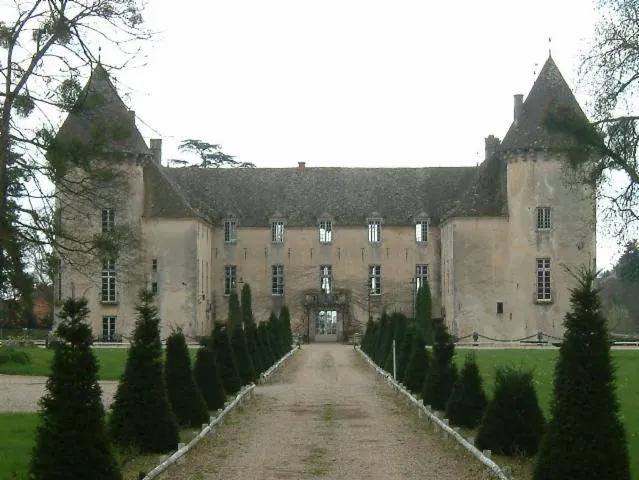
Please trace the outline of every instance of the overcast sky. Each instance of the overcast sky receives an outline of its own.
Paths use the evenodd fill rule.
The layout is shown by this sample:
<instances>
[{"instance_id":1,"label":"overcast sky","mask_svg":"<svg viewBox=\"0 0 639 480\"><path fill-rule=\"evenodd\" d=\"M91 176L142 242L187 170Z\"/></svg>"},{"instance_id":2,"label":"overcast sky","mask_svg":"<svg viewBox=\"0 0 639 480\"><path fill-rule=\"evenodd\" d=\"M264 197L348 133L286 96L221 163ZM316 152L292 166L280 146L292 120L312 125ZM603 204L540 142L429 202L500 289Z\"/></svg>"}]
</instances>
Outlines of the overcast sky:
<instances>
[{"instance_id":1,"label":"overcast sky","mask_svg":"<svg viewBox=\"0 0 639 480\"><path fill-rule=\"evenodd\" d=\"M549 37L553 58L586 110L588 87L577 82L578 64L592 37L595 15L593 0L482 1L432 2L421 0L312 0L194 0L172 1L150 0L146 13L147 24L158 33L154 42L144 49L146 65L119 72L116 84L130 107L136 111L140 128L145 137L163 137L163 158L189 158L176 150L180 140L195 138L222 145L225 152L261 167L291 167L304 160L308 166L399 167L474 165L483 159L484 138L491 133L502 139L512 121L513 93L527 94L549 51ZM616 250L615 243L600 237L599 266L607 266Z\"/></svg>"}]
</instances>

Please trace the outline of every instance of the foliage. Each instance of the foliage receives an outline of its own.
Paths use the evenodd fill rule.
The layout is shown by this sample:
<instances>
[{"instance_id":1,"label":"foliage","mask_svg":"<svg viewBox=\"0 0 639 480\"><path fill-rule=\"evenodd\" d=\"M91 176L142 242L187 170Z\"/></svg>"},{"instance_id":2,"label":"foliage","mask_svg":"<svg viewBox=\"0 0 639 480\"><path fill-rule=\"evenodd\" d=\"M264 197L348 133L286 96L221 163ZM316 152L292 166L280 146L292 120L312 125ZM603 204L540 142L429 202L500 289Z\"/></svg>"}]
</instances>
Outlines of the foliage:
<instances>
[{"instance_id":1,"label":"foliage","mask_svg":"<svg viewBox=\"0 0 639 480\"><path fill-rule=\"evenodd\" d=\"M191 366L191 362L185 338L181 330L176 330L170 334L166 341L166 354L165 371L166 383L170 404L180 426L185 427L199 427L204 423L208 423L209 418L207 405L200 390L196 384Z\"/></svg>"},{"instance_id":2,"label":"foliage","mask_svg":"<svg viewBox=\"0 0 639 480\"><path fill-rule=\"evenodd\" d=\"M112 440L121 449L152 453L163 453L175 448L179 440L176 420L170 405L163 373L162 348L159 332L159 320L157 308L153 303L153 294L149 291L141 291L139 295L139 304L136 308L137 318L124 372L116 391L110 421L110 429Z\"/></svg>"},{"instance_id":3,"label":"foliage","mask_svg":"<svg viewBox=\"0 0 639 480\"><path fill-rule=\"evenodd\" d=\"M421 393L425 379L431 364L431 357L430 352L426 350L424 342L419 332L416 329L413 333L413 338L410 352L403 381L407 389L416 394Z\"/></svg>"},{"instance_id":4,"label":"foliage","mask_svg":"<svg viewBox=\"0 0 639 480\"><path fill-rule=\"evenodd\" d=\"M58 115L75 108L81 91L77 79L98 62L98 46L113 53L110 58L121 58L123 66L133 59L142 42L151 36L142 27L142 2L138 0L52 0L48 1L14 2L4 5L0 29L0 70L3 80L0 108L0 229L0 298L19 298L21 303L29 304L29 283L25 270L36 257L46 256L48 247L53 246L60 256L70 253L67 249L87 251L94 247L91 240L85 240L79 232L62 232L56 224L54 212L57 202L80 185L66 179L64 173L77 166L85 167L91 155L73 154L81 148L77 145L57 145L55 132ZM80 182L89 199L92 194L89 182ZM74 204L76 215L82 206ZM60 155L48 155L55 149ZM56 192L52 192L51 184L56 184ZM87 178L94 178L87 169Z\"/></svg>"},{"instance_id":5,"label":"foliage","mask_svg":"<svg viewBox=\"0 0 639 480\"><path fill-rule=\"evenodd\" d=\"M615 386L615 378L605 320L600 311L601 305L595 285L596 273L593 269L583 269L576 276L578 284L571 291L571 311L566 315L565 324L566 330L555 369L551 414L547 432L539 454L535 472L535 480L562 478L598 479L603 478L630 479L629 462L625 431L619 417L619 408Z\"/></svg>"},{"instance_id":6,"label":"foliage","mask_svg":"<svg viewBox=\"0 0 639 480\"><path fill-rule=\"evenodd\" d=\"M30 469L32 479L65 479L74 478L121 479L121 474L109 444L105 423L105 414L101 399L101 389L97 380L98 365L91 348L92 338L90 329L86 322L89 312L86 299L67 299L60 313L61 322L56 331L62 341L56 347L50 376L47 381L47 391L41 400L40 424L36 432L36 441Z\"/></svg>"},{"instance_id":7,"label":"foliage","mask_svg":"<svg viewBox=\"0 0 639 480\"><path fill-rule=\"evenodd\" d=\"M202 346L198 349L194 366L194 377L209 410L213 410L222 409L226 400L226 393L221 381L214 351L213 351L211 339L209 338L203 342Z\"/></svg>"},{"instance_id":8,"label":"foliage","mask_svg":"<svg viewBox=\"0 0 639 480\"><path fill-rule=\"evenodd\" d=\"M385 336L388 335L389 323L389 318L385 311L384 311L381 316L375 331L375 335L371 350L371 357L376 364L384 363L385 358L385 354L383 353ZM380 360L380 356L384 355L384 358Z\"/></svg>"},{"instance_id":9,"label":"foliage","mask_svg":"<svg viewBox=\"0 0 639 480\"><path fill-rule=\"evenodd\" d=\"M384 368L385 363L394 334L394 325L393 320L390 315L388 315L386 311L383 311L380 321L380 335L377 347L374 354L375 363L382 368Z\"/></svg>"},{"instance_id":10,"label":"foliage","mask_svg":"<svg viewBox=\"0 0 639 480\"><path fill-rule=\"evenodd\" d=\"M0 365L8 364L12 363L20 365L26 365L31 363L31 357L27 352L13 348L0 348Z\"/></svg>"},{"instance_id":11,"label":"foliage","mask_svg":"<svg viewBox=\"0 0 639 480\"><path fill-rule=\"evenodd\" d=\"M265 362L264 366L266 370L274 364L276 360L276 356L273 350L271 343L270 330L268 322L260 322L258 329L258 338L261 351L261 355Z\"/></svg>"},{"instance_id":12,"label":"foliage","mask_svg":"<svg viewBox=\"0 0 639 480\"><path fill-rule=\"evenodd\" d=\"M291 325L290 312L286 305L281 308L279 319L280 329L281 331L280 336L282 343L283 350L282 355L286 354L291 348L293 342L293 338Z\"/></svg>"},{"instance_id":13,"label":"foliage","mask_svg":"<svg viewBox=\"0 0 639 480\"><path fill-rule=\"evenodd\" d=\"M456 366L453 362L455 347L452 336L448 333L446 325L443 321L438 321L434 328L434 341L432 349L432 359L428 373L425 379L422 391L422 396L426 404L430 404L435 410L444 410L451 393L457 377L457 371Z\"/></svg>"},{"instance_id":14,"label":"foliage","mask_svg":"<svg viewBox=\"0 0 639 480\"><path fill-rule=\"evenodd\" d=\"M371 318L369 319L366 325L365 331L361 341L360 347L368 356L370 349L369 347L373 333L374 325L375 325Z\"/></svg>"},{"instance_id":15,"label":"foliage","mask_svg":"<svg viewBox=\"0 0 639 480\"><path fill-rule=\"evenodd\" d=\"M241 301L242 323L246 326L250 325L255 323L252 310L252 297L250 285L247 283L245 283L241 291Z\"/></svg>"},{"instance_id":16,"label":"foliage","mask_svg":"<svg viewBox=\"0 0 639 480\"><path fill-rule=\"evenodd\" d=\"M282 341L280 323L278 318L275 313L271 313L268 323L270 345L274 356L275 362L284 355L285 348Z\"/></svg>"},{"instance_id":17,"label":"foliage","mask_svg":"<svg viewBox=\"0 0 639 480\"><path fill-rule=\"evenodd\" d=\"M432 302L431 293L428 281L424 281L423 283L417 291L415 307L415 323L418 330L421 334L426 344L431 346L433 339L432 314Z\"/></svg>"},{"instance_id":18,"label":"foliage","mask_svg":"<svg viewBox=\"0 0 639 480\"><path fill-rule=\"evenodd\" d=\"M415 335L415 330L413 326L408 326L401 343L397 361L397 382L404 383L412 349Z\"/></svg>"},{"instance_id":19,"label":"foliage","mask_svg":"<svg viewBox=\"0 0 639 480\"><path fill-rule=\"evenodd\" d=\"M255 368L250 354L244 329L239 326L232 332L231 343L232 349L236 360L240 377L243 385L247 385L255 381L257 376L256 375Z\"/></svg>"},{"instance_id":20,"label":"foliage","mask_svg":"<svg viewBox=\"0 0 639 480\"><path fill-rule=\"evenodd\" d=\"M534 455L538 450L544 427L544 420L533 384L531 372L520 371L512 367L506 367L497 369L493 398L488 405L477 434L475 445L480 449L490 449L493 453L511 456L520 455Z\"/></svg>"},{"instance_id":21,"label":"foliage","mask_svg":"<svg viewBox=\"0 0 639 480\"><path fill-rule=\"evenodd\" d=\"M488 402L487 398L482 386L482 381L476 361L474 352L466 356L461 372L454 385L450 396L447 402L445 415L452 424L467 428L475 428L480 422Z\"/></svg>"},{"instance_id":22,"label":"foliage","mask_svg":"<svg viewBox=\"0 0 639 480\"><path fill-rule=\"evenodd\" d=\"M235 290L232 290L229 296L228 303L228 311L227 328L232 332L238 327L240 327L243 321L243 316L242 311L237 293Z\"/></svg>"},{"instance_id":23,"label":"foliage","mask_svg":"<svg viewBox=\"0 0 639 480\"><path fill-rule=\"evenodd\" d=\"M391 324L393 327L393 334L388 347L388 353L383 368L390 373L393 374L393 347L392 349L393 339L395 342L395 366L398 370L398 362L400 353L401 345L405 335L408 323L408 319L402 313L393 313L391 316Z\"/></svg>"},{"instance_id":24,"label":"foliage","mask_svg":"<svg viewBox=\"0 0 639 480\"><path fill-rule=\"evenodd\" d=\"M258 336L258 328L255 323L251 323L246 327L245 331L250 358L252 359L256 377L267 369L266 365L267 361L263 357L262 349L261 349Z\"/></svg>"},{"instance_id":25,"label":"foliage","mask_svg":"<svg viewBox=\"0 0 639 480\"><path fill-rule=\"evenodd\" d=\"M612 334L639 334L639 298L637 291L639 284L639 247L637 241L634 240L626 243L624 250L612 272L607 272L602 275L599 281L601 287L600 294L602 305L602 311L607 320L608 328Z\"/></svg>"},{"instance_id":26,"label":"foliage","mask_svg":"<svg viewBox=\"0 0 639 480\"><path fill-rule=\"evenodd\" d=\"M226 167L247 168L255 168L254 164L250 162L239 162L234 157L223 152L220 144L213 144L197 139L188 139L181 142L178 148L181 151L194 154L198 156L200 160L200 167L205 168L213 167L214 168Z\"/></svg>"},{"instance_id":27,"label":"foliage","mask_svg":"<svg viewBox=\"0 0 639 480\"><path fill-rule=\"evenodd\" d=\"M216 357L216 361L219 368L220 379L226 392L233 395L237 393L241 388L242 384L242 380L240 376L237 363L234 352L231 345L227 326L216 321L212 337L212 344Z\"/></svg>"}]
</instances>

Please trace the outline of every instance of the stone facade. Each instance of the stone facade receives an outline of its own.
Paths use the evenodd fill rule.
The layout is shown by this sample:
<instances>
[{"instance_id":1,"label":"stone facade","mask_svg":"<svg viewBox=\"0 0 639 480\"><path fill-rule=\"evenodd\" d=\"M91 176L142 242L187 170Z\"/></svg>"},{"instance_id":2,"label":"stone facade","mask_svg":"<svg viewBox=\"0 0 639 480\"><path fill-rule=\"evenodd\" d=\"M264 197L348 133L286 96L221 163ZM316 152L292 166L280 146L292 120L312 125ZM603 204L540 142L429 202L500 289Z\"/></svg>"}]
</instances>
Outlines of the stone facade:
<instances>
[{"instance_id":1,"label":"stone facade","mask_svg":"<svg viewBox=\"0 0 639 480\"><path fill-rule=\"evenodd\" d=\"M136 294L143 287L156 289L164 337L178 325L192 338L209 334L215 321L226 321L229 291L250 283L256 320L265 320L285 304L290 308L294 331L313 340L341 340L363 328L369 316L377 319L384 310L413 314L416 287L426 276L433 296L433 316L444 316L451 331L462 338L475 332L491 338L512 339L543 333L559 338L573 280L567 269L595 261L595 204L592 189L570 180L564 170L566 157L574 147L567 138L545 131L542 116L552 108L569 108L586 119L552 59L548 59L526 101L516 95L514 120L502 143L492 135L486 139L486 159L478 167L357 169L299 167L284 169L203 169L196 167L170 168L161 166L161 142L153 139L148 149L134 127L133 137L103 148L99 161L106 163L113 152L119 152L126 182L112 189L112 198L83 204L92 214L78 217L67 207L74 202L60 203L62 229L80 231L90 237L104 228L104 211L112 211L114 225L126 227L132 239L119 251L113 265L94 257L81 264L62 254L62 267L55 286L58 300L70 295L86 295L90 302L92 326L97 337L115 331L127 338L133 329ZM102 118L132 119L105 72L98 66L85 90L113 98L108 111L92 106L69 115L58 137L87 139L88 126ZM117 289L115 297L108 297L111 285Z\"/></svg>"}]
</instances>

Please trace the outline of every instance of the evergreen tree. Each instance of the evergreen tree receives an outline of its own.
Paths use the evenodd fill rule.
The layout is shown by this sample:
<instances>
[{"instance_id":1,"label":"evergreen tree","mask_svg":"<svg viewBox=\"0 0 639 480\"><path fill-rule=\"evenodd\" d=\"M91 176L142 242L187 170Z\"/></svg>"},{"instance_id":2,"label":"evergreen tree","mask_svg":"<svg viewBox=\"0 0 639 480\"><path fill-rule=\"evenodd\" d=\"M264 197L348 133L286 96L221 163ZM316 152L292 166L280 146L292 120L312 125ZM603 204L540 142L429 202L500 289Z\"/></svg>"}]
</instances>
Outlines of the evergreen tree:
<instances>
[{"instance_id":1,"label":"evergreen tree","mask_svg":"<svg viewBox=\"0 0 639 480\"><path fill-rule=\"evenodd\" d=\"M270 330L268 322L260 322L258 329L258 337L260 341L260 345L262 349L266 370L272 366L275 362L275 355L272 348L270 341Z\"/></svg>"},{"instance_id":2,"label":"evergreen tree","mask_svg":"<svg viewBox=\"0 0 639 480\"><path fill-rule=\"evenodd\" d=\"M457 377L457 371L456 366L453 361L455 346L451 335L448 333L447 328L443 321L439 321L434 328L434 341L432 349L432 361L422 389L422 397L425 403L431 405L434 410L444 410L451 393Z\"/></svg>"},{"instance_id":3,"label":"evergreen tree","mask_svg":"<svg viewBox=\"0 0 639 480\"><path fill-rule=\"evenodd\" d=\"M474 352L467 355L459 377L456 381L449 399L446 406L446 416L453 425L469 428L475 428L480 422L488 402L486 395L482 387L482 381L476 361Z\"/></svg>"},{"instance_id":4,"label":"evergreen tree","mask_svg":"<svg viewBox=\"0 0 639 480\"><path fill-rule=\"evenodd\" d=\"M360 347L363 352L367 354L369 353L369 346L371 339L372 332L374 324L374 322L369 319L366 325L366 329L361 341Z\"/></svg>"},{"instance_id":5,"label":"evergreen tree","mask_svg":"<svg viewBox=\"0 0 639 480\"><path fill-rule=\"evenodd\" d=\"M522 372L510 367L497 370L496 375L495 390L492 400L487 407L476 437L475 444L479 449L490 449L493 453L511 456L518 455L534 455L538 450L544 427L544 419L533 384L531 372Z\"/></svg>"},{"instance_id":6,"label":"evergreen tree","mask_svg":"<svg viewBox=\"0 0 639 480\"><path fill-rule=\"evenodd\" d=\"M280 326L282 332L281 337L283 341L283 355L289 352L291 348L293 342L292 329L291 327L290 312L287 306L283 306L280 312L279 320Z\"/></svg>"},{"instance_id":7,"label":"evergreen tree","mask_svg":"<svg viewBox=\"0 0 639 480\"><path fill-rule=\"evenodd\" d=\"M161 453L175 449L179 440L177 423L169 402L163 373L162 348L159 332L159 319L157 309L153 303L153 294L149 291L142 291L139 296L140 304L136 307L137 319L130 349L128 353L126 365L115 395L110 422L111 437L116 445L124 449L131 449L143 453Z\"/></svg>"},{"instance_id":8,"label":"evergreen tree","mask_svg":"<svg viewBox=\"0 0 639 480\"><path fill-rule=\"evenodd\" d=\"M283 343L281 337L281 330L279 324L279 320L277 316L273 313L271 313L268 323L270 344L275 358L275 362L280 359L283 355L283 349L284 351Z\"/></svg>"},{"instance_id":9,"label":"evergreen tree","mask_svg":"<svg viewBox=\"0 0 639 480\"><path fill-rule=\"evenodd\" d=\"M423 283L417 291L415 307L415 323L418 330L421 334L426 344L431 346L433 339L432 312L432 302L431 293L428 281L424 281Z\"/></svg>"},{"instance_id":10,"label":"evergreen tree","mask_svg":"<svg viewBox=\"0 0 639 480\"><path fill-rule=\"evenodd\" d=\"M167 339L166 346L166 358L165 371L166 383L170 404L180 426L187 427L199 427L204 423L208 423L209 418L207 405L199 389L196 384L191 366L191 362L185 338L180 329L171 333Z\"/></svg>"},{"instance_id":11,"label":"evergreen tree","mask_svg":"<svg viewBox=\"0 0 639 480\"><path fill-rule=\"evenodd\" d=\"M390 316L384 311L381 318L382 332L379 344L375 354L375 361L379 367L383 369L385 366L386 359L391 348L392 342L394 335L394 317Z\"/></svg>"},{"instance_id":12,"label":"evergreen tree","mask_svg":"<svg viewBox=\"0 0 639 480\"><path fill-rule=\"evenodd\" d=\"M61 341L56 344L50 375L46 384L47 391L40 401L40 424L36 431L36 441L30 468L30 478L41 480L63 480L77 478L89 478L99 480L122 479L121 474L110 447L105 424L105 414L101 399L101 390L97 380L98 364L91 348L92 334L86 320L89 313L86 298L66 300L60 313L61 322L56 331Z\"/></svg>"},{"instance_id":13,"label":"evergreen tree","mask_svg":"<svg viewBox=\"0 0 639 480\"><path fill-rule=\"evenodd\" d=\"M242 382L234 352L231 345L227 326L216 321L212 337L212 342L213 350L216 356L216 362L219 369L220 378L225 391L229 394L234 395L242 388Z\"/></svg>"},{"instance_id":14,"label":"evergreen tree","mask_svg":"<svg viewBox=\"0 0 639 480\"><path fill-rule=\"evenodd\" d=\"M250 323L245 330L246 338L250 356L253 361L253 365L255 370L256 378L263 372L266 370L264 361L258 338L258 326L254 323Z\"/></svg>"},{"instance_id":15,"label":"evergreen tree","mask_svg":"<svg viewBox=\"0 0 639 480\"><path fill-rule=\"evenodd\" d=\"M206 403L208 410L213 410L222 409L226 400L226 393L222 384L214 352L212 348L212 340L209 336L198 350L194 366L194 377Z\"/></svg>"},{"instance_id":16,"label":"evergreen tree","mask_svg":"<svg viewBox=\"0 0 639 480\"><path fill-rule=\"evenodd\" d=\"M227 327L229 330L231 332L242 324L243 319L243 315L239 301L237 293L234 288L229 295L228 304L228 312Z\"/></svg>"},{"instance_id":17,"label":"evergreen tree","mask_svg":"<svg viewBox=\"0 0 639 480\"><path fill-rule=\"evenodd\" d=\"M414 331L413 340L405 375L403 380L408 390L415 394L421 393L425 378L430 366L431 360L430 352L426 350L424 342L419 332Z\"/></svg>"},{"instance_id":18,"label":"evergreen tree","mask_svg":"<svg viewBox=\"0 0 639 480\"><path fill-rule=\"evenodd\" d=\"M409 360L413 345L414 338L415 332L414 327L410 326L407 328L399 350L399 354L397 364L397 382L404 383Z\"/></svg>"},{"instance_id":19,"label":"evergreen tree","mask_svg":"<svg viewBox=\"0 0 639 480\"><path fill-rule=\"evenodd\" d=\"M383 348L384 337L387 333L389 320L387 316L384 311L377 326L376 331L376 336L371 353L371 357L377 365L384 362L385 358L380 361L379 357L382 352Z\"/></svg>"},{"instance_id":20,"label":"evergreen tree","mask_svg":"<svg viewBox=\"0 0 639 480\"><path fill-rule=\"evenodd\" d=\"M401 344L405 335L408 320L402 313L393 313L391 317L391 322L394 326L393 330L394 334L390 342L384 368L387 371L392 374L393 372L393 351L392 344L395 340L395 365L397 369L401 346Z\"/></svg>"},{"instance_id":21,"label":"evergreen tree","mask_svg":"<svg viewBox=\"0 0 639 480\"><path fill-rule=\"evenodd\" d=\"M240 326L232 332L231 343L232 349L237 362L238 370L243 385L248 385L256 380L256 375L254 366L248 347L248 345L244 329Z\"/></svg>"},{"instance_id":22,"label":"evergreen tree","mask_svg":"<svg viewBox=\"0 0 639 480\"><path fill-rule=\"evenodd\" d=\"M619 407L615 390L615 380L606 323L600 311L601 306L597 290L594 286L597 274L593 269L583 269L577 276L578 284L571 292L571 311L564 317L566 330L555 369L553 395L551 403L551 417L539 454L534 475L535 480L566 478L593 479L630 479L630 471L626 435L619 417Z\"/></svg>"},{"instance_id":23,"label":"evergreen tree","mask_svg":"<svg viewBox=\"0 0 639 480\"><path fill-rule=\"evenodd\" d=\"M242 322L246 327L255 323L252 310L252 297L250 285L247 283L245 283L241 291L241 304Z\"/></svg>"}]
</instances>

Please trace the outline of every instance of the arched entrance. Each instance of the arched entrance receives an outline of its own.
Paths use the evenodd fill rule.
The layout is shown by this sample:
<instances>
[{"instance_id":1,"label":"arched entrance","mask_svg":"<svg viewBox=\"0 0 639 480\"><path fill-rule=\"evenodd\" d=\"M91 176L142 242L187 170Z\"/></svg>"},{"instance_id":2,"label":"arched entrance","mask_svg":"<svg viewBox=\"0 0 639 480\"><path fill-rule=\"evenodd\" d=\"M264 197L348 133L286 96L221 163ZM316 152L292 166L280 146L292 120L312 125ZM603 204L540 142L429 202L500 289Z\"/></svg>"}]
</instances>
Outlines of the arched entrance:
<instances>
[{"instance_id":1,"label":"arched entrance","mask_svg":"<svg viewBox=\"0 0 639 480\"><path fill-rule=\"evenodd\" d=\"M338 338L338 314L337 310L318 310L315 315L314 330L314 340L318 342L335 342Z\"/></svg>"}]
</instances>

